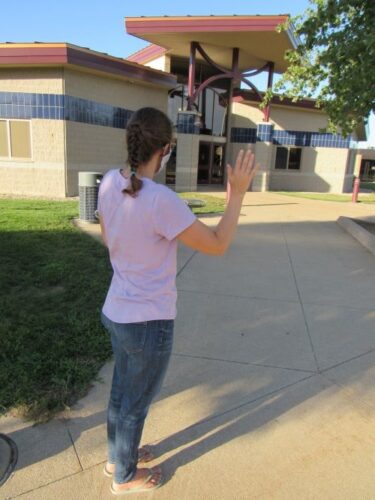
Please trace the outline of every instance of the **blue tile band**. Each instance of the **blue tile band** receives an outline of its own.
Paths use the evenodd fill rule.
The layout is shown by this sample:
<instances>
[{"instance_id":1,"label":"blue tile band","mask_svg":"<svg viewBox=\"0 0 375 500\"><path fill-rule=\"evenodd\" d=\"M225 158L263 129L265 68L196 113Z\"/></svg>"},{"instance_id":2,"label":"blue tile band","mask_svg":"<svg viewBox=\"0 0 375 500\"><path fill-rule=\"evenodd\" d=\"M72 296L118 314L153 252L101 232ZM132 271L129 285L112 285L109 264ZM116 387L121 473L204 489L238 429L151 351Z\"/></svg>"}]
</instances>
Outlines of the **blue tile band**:
<instances>
[{"instance_id":1,"label":"blue tile band","mask_svg":"<svg viewBox=\"0 0 375 500\"><path fill-rule=\"evenodd\" d=\"M349 148L351 139L350 135L345 138L339 134L313 132L295 131L288 131L276 130L273 134L273 143L277 145L289 145L309 147L321 147L344 148Z\"/></svg>"},{"instance_id":2,"label":"blue tile band","mask_svg":"<svg viewBox=\"0 0 375 500\"><path fill-rule=\"evenodd\" d=\"M128 121L132 114L130 110L72 96L56 94L41 94L9 92L0 92L0 118L13 119L52 119L72 121L115 128L125 129Z\"/></svg>"},{"instance_id":3,"label":"blue tile band","mask_svg":"<svg viewBox=\"0 0 375 500\"><path fill-rule=\"evenodd\" d=\"M276 145L286 145L306 147L346 148L349 148L351 143L351 136L345 138L339 134L285 130L273 130L272 124L259 124L258 129L252 128L233 127L231 130L231 142L236 143L240 143L271 142Z\"/></svg>"},{"instance_id":4,"label":"blue tile band","mask_svg":"<svg viewBox=\"0 0 375 500\"><path fill-rule=\"evenodd\" d=\"M257 141L262 142L272 142L273 130L273 125L269 123L264 123L266 124L258 124L257 129Z\"/></svg>"},{"instance_id":5,"label":"blue tile band","mask_svg":"<svg viewBox=\"0 0 375 500\"><path fill-rule=\"evenodd\" d=\"M255 143L257 139L257 129L255 128L237 127L232 127L231 130L231 142L234 143Z\"/></svg>"},{"instance_id":6,"label":"blue tile band","mask_svg":"<svg viewBox=\"0 0 375 500\"><path fill-rule=\"evenodd\" d=\"M200 123L196 114L190 113L178 113L177 124L177 132L185 134L199 134L200 127Z\"/></svg>"}]
</instances>

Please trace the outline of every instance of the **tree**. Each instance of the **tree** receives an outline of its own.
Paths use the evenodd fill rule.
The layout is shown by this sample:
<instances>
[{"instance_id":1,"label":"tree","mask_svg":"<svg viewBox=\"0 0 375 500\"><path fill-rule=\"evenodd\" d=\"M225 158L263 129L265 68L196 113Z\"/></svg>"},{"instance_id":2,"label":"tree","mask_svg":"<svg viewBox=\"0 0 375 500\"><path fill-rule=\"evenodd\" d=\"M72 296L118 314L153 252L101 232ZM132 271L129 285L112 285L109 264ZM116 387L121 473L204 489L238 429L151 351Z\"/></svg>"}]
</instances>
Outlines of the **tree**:
<instances>
[{"instance_id":1,"label":"tree","mask_svg":"<svg viewBox=\"0 0 375 500\"><path fill-rule=\"evenodd\" d=\"M314 98L318 107L322 107L329 117L328 131L335 132L339 127L344 135L348 135L360 124L367 121L368 116L375 107L375 0L310 0L311 5L303 15L290 20L286 25L281 26L280 30L292 29L300 39L300 43L295 50L288 51L286 57L290 65L272 91L267 91L263 105L270 101L274 92L279 93L296 101L304 97Z\"/></svg>"}]
</instances>

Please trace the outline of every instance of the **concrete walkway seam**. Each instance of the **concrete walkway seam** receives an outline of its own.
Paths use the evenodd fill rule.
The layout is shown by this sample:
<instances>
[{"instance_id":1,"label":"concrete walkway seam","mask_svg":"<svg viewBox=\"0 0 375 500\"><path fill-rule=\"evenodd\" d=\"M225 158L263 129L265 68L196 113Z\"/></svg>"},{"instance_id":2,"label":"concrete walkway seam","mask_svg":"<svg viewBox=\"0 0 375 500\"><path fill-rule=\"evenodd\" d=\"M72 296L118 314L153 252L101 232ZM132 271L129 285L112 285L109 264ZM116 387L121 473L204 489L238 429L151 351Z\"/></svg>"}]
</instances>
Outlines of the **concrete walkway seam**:
<instances>
[{"instance_id":1,"label":"concrete walkway seam","mask_svg":"<svg viewBox=\"0 0 375 500\"><path fill-rule=\"evenodd\" d=\"M285 233L283 225L282 226L282 232L284 240L292 273L301 309L304 320L305 326L308 336L309 341L315 364L317 369L317 373L320 373L320 368L316 354L310 331L309 326L307 320L305 309L303 304L302 299L298 285L297 279L289 247L287 239Z\"/></svg>"}]
</instances>

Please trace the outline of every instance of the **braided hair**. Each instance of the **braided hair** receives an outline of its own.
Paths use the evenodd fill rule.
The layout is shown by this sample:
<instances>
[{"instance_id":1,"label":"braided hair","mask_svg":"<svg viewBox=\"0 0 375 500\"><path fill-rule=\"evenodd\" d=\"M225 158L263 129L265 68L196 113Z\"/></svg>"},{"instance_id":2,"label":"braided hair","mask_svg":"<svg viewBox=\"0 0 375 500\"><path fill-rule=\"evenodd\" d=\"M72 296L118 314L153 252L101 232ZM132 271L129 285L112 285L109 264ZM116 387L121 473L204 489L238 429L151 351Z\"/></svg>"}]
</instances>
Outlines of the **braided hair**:
<instances>
[{"instance_id":1,"label":"braided hair","mask_svg":"<svg viewBox=\"0 0 375 500\"><path fill-rule=\"evenodd\" d=\"M150 107L146 107L140 109L134 113L128 123L126 130L126 138L128 157L128 162L131 172L131 183L129 187L122 192L129 194L135 198L137 193L142 187L143 181L136 177L138 167L148 162L156 152L172 141L172 125L170 120L164 113L157 109Z\"/></svg>"}]
</instances>

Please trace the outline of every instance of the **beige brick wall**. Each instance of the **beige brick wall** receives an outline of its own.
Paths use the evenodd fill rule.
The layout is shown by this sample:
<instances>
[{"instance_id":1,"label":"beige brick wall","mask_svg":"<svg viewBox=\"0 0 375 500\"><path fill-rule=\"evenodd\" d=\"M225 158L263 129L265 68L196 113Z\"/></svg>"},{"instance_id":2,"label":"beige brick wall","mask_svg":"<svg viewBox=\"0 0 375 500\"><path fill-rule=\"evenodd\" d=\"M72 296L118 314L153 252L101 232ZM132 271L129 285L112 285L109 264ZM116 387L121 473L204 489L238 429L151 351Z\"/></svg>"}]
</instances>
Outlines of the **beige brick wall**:
<instances>
[{"instance_id":1,"label":"beige brick wall","mask_svg":"<svg viewBox=\"0 0 375 500\"><path fill-rule=\"evenodd\" d=\"M8 69L0 68L0 91L13 92L40 93L63 94L62 68L14 68Z\"/></svg>"},{"instance_id":2,"label":"beige brick wall","mask_svg":"<svg viewBox=\"0 0 375 500\"><path fill-rule=\"evenodd\" d=\"M199 146L199 135L191 134L177 134L177 143L178 141L176 164L176 176L175 189L177 192L190 191L196 191L197 187L198 160Z\"/></svg>"},{"instance_id":3,"label":"beige brick wall","mask_svg":"<svg viewBox=\"0 0 375 500\"><path fill-rule=\"evenodd\" d=\"M253 190L266 190L268 183L271 190L284 190L330 192L335 192L339 193L349 189L351 179L352 159L348 159L348 149L330 148L302 148L301 170L296 172L275 170L274 166L276 150L275 146L257 142L255 147L256 161L261 164L261 169L258 173L253 185ZM296 130L318 132L327 125L327 116L321 111L293 109L274 105L271 108L270 121L274 126L274 130ZM251 105L240 103L233 103L232 127L249 127L256 128L258 123L262 122L263 114L256 104ZM232 162L235 153L242 145L231 144Z\"/></svg>"},{"instance_id":4,"label":"beige brick wall","mask_svg":"<svg viewBox=\"0 0 375 500\"><path fill-rule=\"evenodd\" d=\"M118 79L102 76L67 69L64 71L65 81L65 94L99 102L132 110L147 106L153 106L167 113L167 90L159 88L154 86L142 84L142 82L133 83Z\"/></svg>"},{"instance_id":5,"label":"beige brick wall","mask_svg":"<svg viewBox=\"0 0 375 500\"><path fill-rule=\"evenodd\" d=\"M78 193L78 171L92 171L104 173L111 168L123 168L126 158L125 133L123 129L66 121L66 128L67 160L67 196L76 196Z\"/></svg>"},{"instance_id":6,"label":"beige brick wall","mask_svg":"<svg viewBox=\"0 0 375 500\"><path fill-rule=\"evenodd\" d=\"M51 196L74 196L78 194L78 171L97 171L104 172L110 168L123 166L126 159L125 130L66 121L66 160L65 156L65 122L61 120L38 120L32 119L32 144L33 156L31 162L0 161L1 176L0 193ZM150 85L136 84L122 80L68 69L29 68L25 69L0 69L0 91L17 92L47 93L66 94L133 110L143 106L153 106L167 112L167 90ZM164 179L162 174L158 179Z\"/></svg>"},{"instance_id":7,"label":"beige brick wall","mask_svg":"<svg viewBox=\"0 0 375 500\"><path fill-rule=\"evenodd\" d=\"M111 168L122 168L126 161L127 156L124 130L114 128L67 121L66 126L67 164L67 196L74 196L78 194L78 171L86 171L105 172ZM155 87L142 85L142 83L134 84L121 80L70 70L65 70L65 90L66 94L86 99L134 110L144 106L152 106L167 112L167 90Z\"/></svg>"},{"instance_id":8,"label":"beige brick wall","mask_svg":"<svg viewBox=\"0 0 375 500\"><path fill-rule=\"evenodd\" d=\"M252 144L236 143L229 143L229 149L228 162L233 166L234 166L238 153L242 149L249 149L253 151L256 156L256 162L260 163L260 167L258 171L250 188L251 191L265 191L268 189L270 161L265 161L265 158L268 158L270 154L269 149L273 147L267 144L261 143Z\"/></svg>"},{"instance_id":9,"label":"beige brick wall","mask_svg":"<svg viewBox=\"0 0 375 500\"><path fill-rule=\"evenodd\" d=\"M28 161L12 160L0 160L1 179L0 186L0 192L8 194L39 196L60 197L65 197L64 124L61 120L46 120L34 119L30 121L31 125L32 159ZM5 69L1 68L0 73L0 91L15 92L63 94L62 68L19 68Z\"/></svg>"},{"instance_id":10,"label":"beige brick wall","mask_svg":"<svg viewBox=\"0 0 375 500\"><path fill-rule=\"evenodd\" d=\"M60 120L42 120L32 119L31 125L32 159L29 161L13 160L0 160L0 192L7 194L59 197L65 197L64 122Z\"/></svg>"},{"instance_id":11,"label":"beige brick wall","mask_svg":"<svg viewBox=\"0 0 375 500\"><path fill-rule=\"evenodd\" d=\"M318 192L324 192L341 193L344 189L344 182L346 179L346 173L348 158L348 150L339 148L302 148L301 167L301 171L283 171L274 169L274 160L276 152L276 147L274 147L272 167L270 177L270 190L277 190L303 191Z\"/></svg>"},{"instance_id":12,"label":"beige brick wall","mask_svg":"<svg viewBox=\"0 0 375 500\"><path fill-rule=\"evenodd\" d=\"M60 164L47 163L11 162L6 163L0 161L0 175L1 179L0 186L0 193L5 194L9 194L31 196L39 196L52 198L55 197L61 198L65 197L65 174L63 166Z\"/></svg>"}]
</instances>

